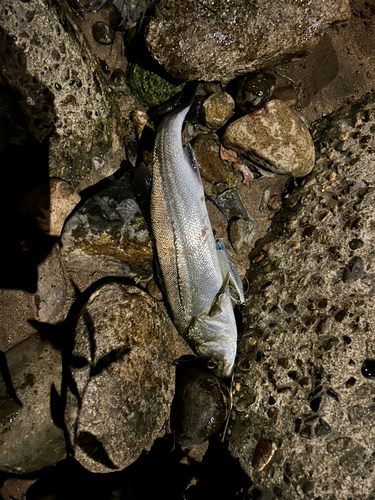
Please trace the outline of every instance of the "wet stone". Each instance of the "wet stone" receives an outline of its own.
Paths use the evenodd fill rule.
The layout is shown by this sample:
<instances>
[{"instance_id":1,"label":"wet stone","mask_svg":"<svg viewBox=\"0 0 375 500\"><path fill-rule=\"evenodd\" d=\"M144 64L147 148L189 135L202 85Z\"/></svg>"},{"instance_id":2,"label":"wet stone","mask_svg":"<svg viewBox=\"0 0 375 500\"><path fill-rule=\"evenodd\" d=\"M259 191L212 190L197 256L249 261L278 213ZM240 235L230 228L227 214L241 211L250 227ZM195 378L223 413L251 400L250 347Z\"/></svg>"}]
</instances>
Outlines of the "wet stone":
<instances>
[{"instance_id":1,"label":"wet stone","mask_svg":"<svg viewBox=\"0 0 375 500\"><path fill-rule=\"evenodd\" d=\"M230 409L230 397L228 387L212 373L208 372L201 367L199 363L187 362L189 364L193 363L193 366L185 367L183 360L178 366L176 384L176 391L172 406L171 415L171 426L175 433L176 440L182 447L191 447L204 442L217 432L224 423Z\"/></svg>"},{"instance_id":2,"label":"wet stone","mask_svg":"<svg viewBox=\"0 0 375 500\"><path fill-rule=\"evenodd\" d=\"M113 31L109 25L101 21L96 21L92 26L92 34L94 38L99 44L104 45L109 45L113 43L114 36L114 32Z\"/></svg>"},{"instance_id":3,"label":"wet stone","mask_svg":"<svg viewBox=\"0 0 375 500\"><path fill-rule=\"evenodd\" d=\"M112 90L117 91L126 91L129 89L126 76L124 71L120 68L118 68L113 71L108 83Z\"/></svg>"},{"instance_id":4,"label":"wet stone","mask_svg":"<svg viewBox=\"0 0 375 500\"><path fill-rule=\"evenodd\" d=\"M196 158L200 166L200 171L202 178L211 183L223 183L227 182L232 170L219 156L220 142L216 134L212 133L201 133L193 140L192 145Z\"/></svg>"},{"instance_id":5,"label":"wet stone","mask_svg":"<svg viewBox=\"0 0 375 500\"><path fill-rule=\"evenodd\" d=\"M248 156L251 160L276 173L298 177L306 175L311 172L315 161L314 145L306 125L289 107L279 100L272 100L263 107L233 122L227 127L223 137L224 146Z\"/></svg>"},{"instance_id":6,"label":"wet stone","mask_svg":"<svg viewBox=\"0 0 375 500\"><path fill-rule=\"evenodd\" d=\"M375 359L366 359L363 363L361 370L362 375L367 378L374 379L375 379Z\"/></svg>"},{"instance_id":7,"label":"wet stone","mask_svg":"<svg viewBox=\"0 0 375 500\"><path fill-rule=\"evenodd\" d=\"M215 201L225 212L230 218L237 218L248 219L250 215L249 213L243 204L237 189L233 188L225 191L218 196Z\"/></svg>"},{"instance_id":8,"label":"wet stone","mask_svg":"<svg viewBox=\"0 0 375 500\"><path fill-rule=\"evenodd\" d=\"M77 391L68 390L65 417L65 422L75 454L75 459L91 472L110 472L123 469L135 461L144 449L149 449L168 418L174 391L175 376L173 362L175 355L173 336L174 328L163 306L138 287L117 282L107 282L96 289L87 301L76 322L75 339L70 365L70 372Z\"/></svg>"},{"instance_id":9,"label":"wet stone","mask_svg":"<svg viewBox=\"0 0 375 500\"><path fill-rule=\"evenodd\" d=\"M207 127L211 128L212 130L216 130L224 126L225 124L234 113L234 101L232 97L228 94L224 92L218 92L210 95L205 100L202 105L202 110L203 118Z\"/></svg>"},{"instance_id":10,"label":"wet stone","mask_svg":"<svg viewBox=\"0 0 375 500\"><path fill-rule=\"evenodd\" d=\"M66 223L61 239L62 247L61 251L64 264L67 268L76 270L101 271L106 273L132 277L139 276L146 278L152 274L152 250L147 225L137 204L128 173L122 178L114 182L107 188L90 198Z\"/></svg>"},{"instance_id":11,"label":"wet stone","mask_svg":"<svg viewBox=\"0 0 375 500\"><path fill-rule=\"evenodd\" d=\"M258 471L262 471L266 465L270 462L277 448L276 444L271 441L267 439L261 438L258 442L254 452L252 464L254 468Z\"/></svg>"},{"instance_id":12,"label":"wet stone","mask_svg":"<svg viewBox=\"0 0 375 500\"><path fill-rule=\"evenodd\" d=\"M235 100L237 107L244 113L248 113L257 108L262 106L271 98L272 94L276 87L276 79L271 73L259 73L255 75L250 74L243 77L239 80Z\"/></svg>"},{"instance_id":13,"label":"wet stone","mask_svg":"<svg viewBox=\"0 0 375 500\"><path fill-rule=\"evenodd\" d=\"M343 273L342 280L344 283L351 282L355 281L361 278L362 278L364 271L364 263L362 258L357 256L356 256L349 262L347 266L344 270Z\"/></svg>"}]
</instances>

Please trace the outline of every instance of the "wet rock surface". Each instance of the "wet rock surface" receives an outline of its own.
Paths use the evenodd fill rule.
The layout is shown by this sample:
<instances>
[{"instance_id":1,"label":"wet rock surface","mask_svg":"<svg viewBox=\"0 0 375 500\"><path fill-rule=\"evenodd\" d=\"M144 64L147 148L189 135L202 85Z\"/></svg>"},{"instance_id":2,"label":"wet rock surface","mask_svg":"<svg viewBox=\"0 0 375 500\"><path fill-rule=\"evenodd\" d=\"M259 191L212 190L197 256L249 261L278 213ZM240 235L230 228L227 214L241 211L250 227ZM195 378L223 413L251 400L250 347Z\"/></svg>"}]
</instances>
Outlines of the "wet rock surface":
<instances>
[{"instance_id":1,"label":"wet rock surface","mask_svg":"<svg viewBox=\"0 0 375 500\"><path fill-rule=\"evenodd\" d=\"M0 397L0 470L16 474L33 472L48 466L54 465L66 456L66 447L63 431L55 424L53 419L54 409L53 404L57 404L61 391L62 367L60 352L54 349L48 341L42 339L36 334L14 346L1 356Z\"/></svg>"},{"instance_id":2,"label":"wet rock surface","mask_svg":"<svg viewBox=\"0 0 375 500\"><path fill-rule=\"evenodd\" d=\"M237 368L235 375L236 389L230 431L229 447L233 457L237 458L254 483L271 498L275 495L291 499L307 495L328 499L337 494L332 478L340 485L339 498L350 498L355 490L357 498L370 498L373 491L371 456L375 437L372 422L372 401L375 389L363 366L373 355L372 325L374 308L372 303L373 269L372 260L374 213L373 190L368 181L372 174L372 147L370 130L374 127L375 106L372 94L354 106L346 106L315 124L313 133L317 152L316 167L284 201L284 206L267 236L258 242L250 256L252 264L248 273L250 300L244 311L244 332L240 338ZM275 444L274 454L261 472L256 457L258 436ZM336 148L341 142L345 142L345 148ZM272 247L268 253L263 251L267 245Z\"/></svg>"},{"instance_id":3,"label":"wet rock surface","mask_svg":"<svg viewBox=\"0 0 375 500\"><path fill-rule=\"evenodd\" d=\"M111 472L124 469L137 459L144 449L149 449L168 419L174 390L174 368L172 362L174 358L173 327L164 307L139 288L114 282L101 285L90 297L77 321L71 363L72 386L68 390L65 420L76 458L84 467L93 472Z\"/></svg>"},{"instance_id":4,"label":"wet rock surface","mask_svg":"<svg viewBox=\"0 0 375 500\"><path fill-rule=\"evenodd\" d=\"M49 176L62 178L80 190L92 185L119 169L121 161L124 157L122 146L122 132L123 122L116 104L110 97L101 74L96 68L86 42L77 23L64 2L56 2L47 9L43 0L34 1L32 8L27 3L7 1L3 2L0 9L1 26L0 37L2 74L7 84L20 95L27 128L40 142L49 136L48 169ZM94 99L87 99L87 95L95 95ZM100 162L93 162L95 158L100 158ZM76 32L76 38L70 34Z\"/></svg>"},{"instance_id":5,"label":"wet rock surface","mask_svg":"<svg viewBox=\"0 0 375 500\"><path fill-rule=\"evenodd\" d=\"M307 9L303 3L289 1L281 3L262 1L254 3L246 3L239 1L228 3L215 2L209 5L191 0L184 2L177 2L170 0L163 0L156 5L155 19L150 21L145 33L145 38L152 57L174 77L181 80L227 81L239 75L273 66L294 56L302 55L314 46L328 27L334 23L348 19L350 12L348 2L339 0L321 1L310 4Z\"/></svg>"},{"instance_id":6,"label":"wet rock surface","mask_svg":"<svg viewBox=\"0 0 375 500\"><path fill-rule=\"evenodd\" d=\"M290 175L296 177L304 176L311 172L314 165L315 156L313 143L307 127L303 121L282 101L272 100L263 107L235 121L226 128L223 138L223 145L242 153L260 165L276 173Z\"/></svg>"},{"instance_id":7,"label":"wet rock surface","mask_svg":"<svg viewBox=\"0 0 375 500\"><path fill-rule=\"evenodd\" d=\"M213 130L216 130L224 126L227 121L231 118L234 113L234 101L232 97L228 94L224 92L218 92L209 95L203 103L202 108L202 114L206 125Z\"/></svg>"},{"instance_id":8,"label":"wet rock surface","mask_svg":"<svg viewBox=\"0 0 375 500\"><path fill-rule=\"evenodd\" d=\"M122 276L148 278L152 273L152 249L147 227L138 205L132 188L129 174L125 174L121 179L114 181L111 185L92 197L75 212L66 224L61 239L62 247L61 251L64 264L68 269L83 270L100 270L109 274L116 274Z\"/></svg>"}]
</instances>

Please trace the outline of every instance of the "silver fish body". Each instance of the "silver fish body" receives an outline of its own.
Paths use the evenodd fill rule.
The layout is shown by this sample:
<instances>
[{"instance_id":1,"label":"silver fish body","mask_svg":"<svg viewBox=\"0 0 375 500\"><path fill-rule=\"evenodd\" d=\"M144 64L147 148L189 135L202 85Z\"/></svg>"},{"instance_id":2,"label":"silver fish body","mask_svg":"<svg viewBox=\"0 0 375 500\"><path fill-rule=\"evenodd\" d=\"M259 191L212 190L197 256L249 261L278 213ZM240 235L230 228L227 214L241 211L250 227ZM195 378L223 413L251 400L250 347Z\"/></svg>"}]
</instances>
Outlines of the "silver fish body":
<instances>
[{"instance_id":1,"label":"silver fish body","mask_svg":"<svg viewBox=\"0 0 375 500\"><path fill-rule=\"evenodd\" d=\"M157 254L173 321L179 332L199 356L208 360L208 364L219 377L231 376L235 360L237 343L237 329L229 292L229 268L224 252L218 252L207 212L203 187L197 163L189 148L183 148L181 136L183 122L190 105L171 113L164 118L159 127L155 141L151 199L151 219Z\"/></svg>"}]
</instances>

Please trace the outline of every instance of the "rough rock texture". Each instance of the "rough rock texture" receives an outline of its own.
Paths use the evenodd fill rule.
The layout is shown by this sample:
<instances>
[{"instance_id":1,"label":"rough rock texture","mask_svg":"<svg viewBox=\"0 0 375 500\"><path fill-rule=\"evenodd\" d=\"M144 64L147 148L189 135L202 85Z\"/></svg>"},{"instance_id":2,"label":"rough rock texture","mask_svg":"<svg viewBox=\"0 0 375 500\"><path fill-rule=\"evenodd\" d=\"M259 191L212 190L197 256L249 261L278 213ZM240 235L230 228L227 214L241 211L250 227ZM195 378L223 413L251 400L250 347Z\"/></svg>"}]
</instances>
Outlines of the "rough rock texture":
<instances>
[{"instance_id":1,"label":"rough rock texture","mask_svg":"<svg viewBox=\"0 0 375 500\"><path fill-rule=\"evenodd\" d=\"M55 245L48 256L37 268L38 277L36 294L29 295L30 304L34 314L34 318L38 321L49 323L53 321L62 311L64 307L66 298L66 284L60 256L60 251L58 245Z\"/></svg>"},{"instance_id":2,"label":"rough rock texture","mask_svg":"<svg viewBox=\"0 0 375 500\"><path fill-rule=\"evenodd\" d=\"M67 221L62 236L62 256L65 266L69 269L95 271L99 270L111 274L133 277L138 276L147 277L152 274L152 249L146 223L141 213L131 186L129 175L125 174L121 179L113 182L110 186L91 198Z\"/></svg>"},{"instance_id":3,"label":"rough rock texture","mask_svg":"<svg viewBox=\"0 0 375 500\"><path fill-rule=\"evenodd\" d=\"M94 472L108 472L123 469L132 463L145 448L149 448L167 420L174 391L174 368L172 363L174 359L173 326L163 306L139 288L114 282L102 285L93 293L83 309L76 325L76 337L71 362L71 372L76 390L68 390L65 420L77 460L85 467Z\"/></svg>"},{"instance_id":4,"label":"rough rock texture","mask_svg":"<svg viewBox=\"0 0 375 500\"><path fill-rule=\"evenodd\" d=\"M73 16L64 1L49 2L42 0L34 0L32 4L19 1L5 0L0 5L0 53L1 79L18 95L27 130L41 142L50 136L48 157L49 169L48 175L63 178L79 190L95 183L116 171L124 157L122 142L122 123L120 113L110 97L99 69L87 48L87 43Z\"/></svg>"},{"instance_id":5,"label":"rough rock texture","mask_svg":"<svg viewBox=\"0 0 375 500\"><path fill-rule=\"evenodd\" d=\"M223 138L223 142L226 147L233 149L244 154L260 165L278 174L285 174L297 177L303 176L311 172L314 165L315 156L313 142L308 129L304 122L284 103L275 99L269 102L263 107L238 119L226 128Z\"/></svg>"},{"instance_id":6,"label":"rough rock texture","mask_svg":"<svg viewBox=\"0 0 375 500\"><path fill-rule=\"evenodd\" d=\"M66 456L65 441L63 431L53 421L51 414L53 410L53 397L59 398L62 373L61 354L53 348L49 341L42 341L38 333L12 347L1 360L0 393L0 470L12 473L29 473L55 464Z\"/></svg>"},{"instance_id":7,"label":"rough rock texture","mask_svg":"<svg viewBox=\"0 0 375 500\"><path fill-rule=\"evenodd\" d=\"M202 112L204 120L206 125L213 130L216 130L224 126L227 121L231 118L234 113L234 108L235 106L233 98L228 94L224 92L218 92L209 95L205 100L202 105Z\"/></svg>"},{"instance_id":8,"label":"rough rock texture","mask_svg":"<svg viewBox=\"0 0 375 500\"><path fill-rule=\"evenodd\" d=\"M151 54L171 75L181 80L228 81L236 76L264 68L272 67L292 57L304 54L315 45L327 28L334 23L348 19L350 12L348 0L320 0L307 4L301 1L285 0L281 2L262 0L256 2L251 0L244 1L240 0L228 2L217 0L212 2L192 0L181 2L174 0L161 0L156 6L155 19L151 20L146 30L145 37Z\"/></svg>"},{"instance_id":9,"label":"rough rock texture","mask_svg":"<svg viewBox=\"0 0 375 500\"><path fill-rule=\"evenodd\" d=\"M52 236L60 236L66 219L81 199L80 195L67 183L60 179L52 178L30 191L22 201L20 208L26 214L34 218L41 230Z\"/></svg>"},{"instance_id":10,"label":"rough rock texture","mask_svg":"<svg viewBox=\"0 0 375 500\"><path fill-rule=\"evenodd\" d=\"M219 157L220 143L218 136L211 132L207 133L201 133L193 140L192 145L196 158L200 166L200 171L202 178L211 183L227 183L231 173L231 168Z\"/></svg>"},{"instance_id":11,"label":"rough rock texture","mask_svg":"<svg viewBox=\"0 0 375 500\"><path fill-rule=\"evenodd\" d=\"M352 107L347 106L317 123L314 135L318 152L316 166L311 175L303 179L301 187L291 191L284 201L284 207L267 236L260 240L250 256L252 264L248 273L250 299L244 311L244 331L239 341L237 369L235 375L235 392L229 445L232 456L237 458L255 485L269 495L290 499L311 498L348 500L352 498L367 500L375 494L373 445L375 437L373 422L375 389L374 380L365 377L362 368L365 358L374 358L375 348L372 330L374 319L374 298L375 192L373 182L375 114L374 94ZM258 443L267 439L269 447ZM265 462L262 472L259 466Z\"/></svg>"}]
</instances>

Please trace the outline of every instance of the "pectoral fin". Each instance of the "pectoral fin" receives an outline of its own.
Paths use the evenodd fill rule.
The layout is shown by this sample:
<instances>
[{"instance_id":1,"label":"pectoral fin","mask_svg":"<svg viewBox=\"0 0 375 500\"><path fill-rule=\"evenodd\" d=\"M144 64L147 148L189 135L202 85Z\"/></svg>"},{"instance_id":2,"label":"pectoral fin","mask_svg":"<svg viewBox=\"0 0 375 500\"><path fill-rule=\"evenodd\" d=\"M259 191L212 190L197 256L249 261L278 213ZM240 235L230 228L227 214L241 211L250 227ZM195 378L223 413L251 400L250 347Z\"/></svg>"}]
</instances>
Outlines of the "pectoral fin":
<instances>
[{"instance_id":1,"label":"pectoral fin","mask_svg":"<svg viewBox=\"0 0 375 500\"><path fill-rule=\"evenodd\" d=\"M229 268L229 283L234 289L237 295L240 300L241 304L245 303L244 293L242 284L237 267L232 261L229 253L227 249L224 244L223 240L219 238L216 238L216 245L218 252L219 262L225 259L227 268Z\"/></svg>"},{"instance_id":2,"label":"pectoral fin","mask_svg":"<svg viewBox=\"0 0 375 500\"><path fill-rule=\"evenodd\" d=\"M222 313L223 311L222 302L223 304L224 294L225 292L229 282L229 272L227 272L226 276L223 280L222 284L219 290L214 298L209 311L208 312L208 316L213 317L218 314Z\"/></svg>"}]
</instances>

